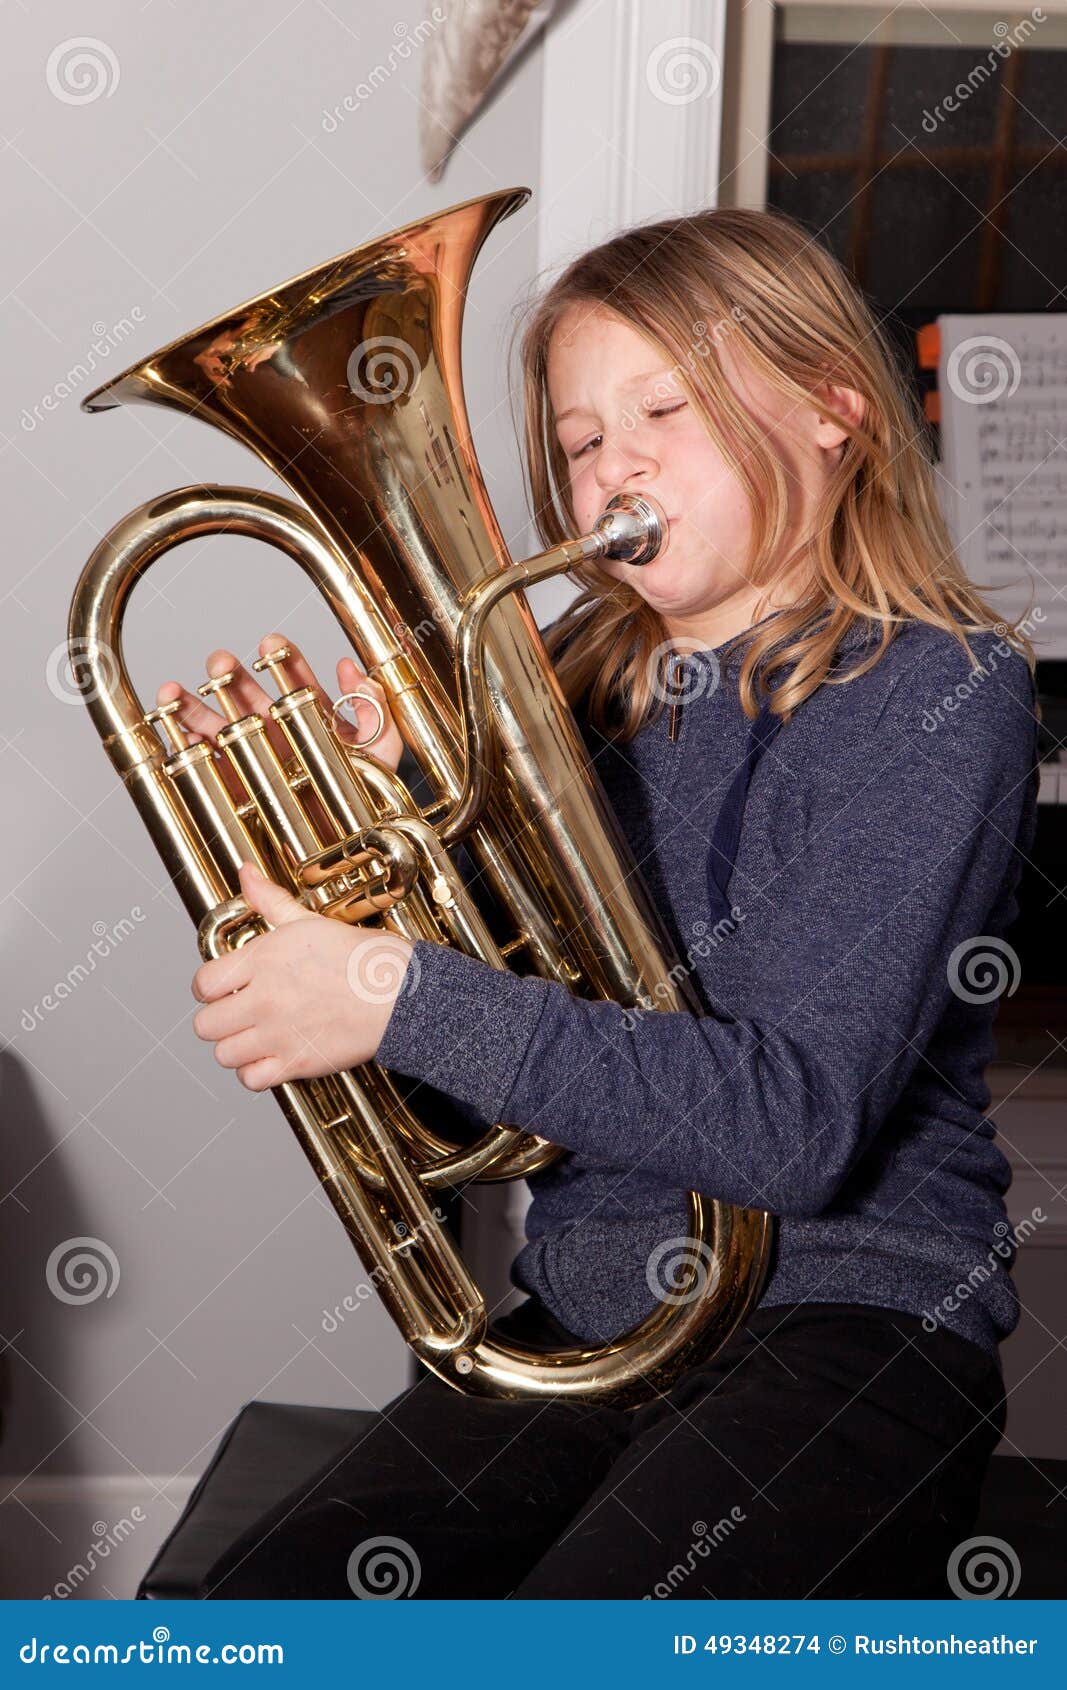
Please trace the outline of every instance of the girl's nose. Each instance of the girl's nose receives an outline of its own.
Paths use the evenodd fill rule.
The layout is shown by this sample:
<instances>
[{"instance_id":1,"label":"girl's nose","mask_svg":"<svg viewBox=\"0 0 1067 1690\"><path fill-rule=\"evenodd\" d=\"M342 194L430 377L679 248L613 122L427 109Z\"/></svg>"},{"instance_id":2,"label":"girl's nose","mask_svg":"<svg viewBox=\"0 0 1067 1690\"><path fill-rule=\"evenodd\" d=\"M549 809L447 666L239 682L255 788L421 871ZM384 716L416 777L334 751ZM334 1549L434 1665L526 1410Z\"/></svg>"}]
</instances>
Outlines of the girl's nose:
<instances>
[{"instance_id":1,"label":"girl's nose","mask_svg":"<svg viewBox=\"0 0 1067 1690\"><path fill-rule=\"evenodd\" d=\"M658 473L659 465L649 454L625 439L615 438L604 442L596 456L596 478L601 487L614 493L625 489L632 480L648 480Z\"/></svg>"}]
</instances>

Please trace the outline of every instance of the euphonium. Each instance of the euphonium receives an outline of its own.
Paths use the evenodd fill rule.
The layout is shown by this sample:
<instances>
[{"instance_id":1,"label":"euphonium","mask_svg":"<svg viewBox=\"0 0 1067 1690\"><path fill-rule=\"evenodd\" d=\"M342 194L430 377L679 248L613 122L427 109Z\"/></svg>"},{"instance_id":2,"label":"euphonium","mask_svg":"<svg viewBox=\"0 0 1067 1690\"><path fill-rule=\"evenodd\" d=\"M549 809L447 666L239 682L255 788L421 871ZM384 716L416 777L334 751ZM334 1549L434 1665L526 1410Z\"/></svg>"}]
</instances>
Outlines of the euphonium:
<instances>
[{"instance_id":1,"label":"euphonium","mask_svg":"<svg viewBox=\"0 0 1067 1690\"><path fill-rule=\"evenodd\" d=\"M699 1008L583 746L521 589L598 556L641 563L656 555L666 528L653 502L620 496L587 534L520 564L510 561L473 450L460 375L461 318L471 268L490 229L529 198L526 188L490 194L413 223L282 284L174 342L96 390L82 407L93 412L127 401L153 401L211 422L249 446L304 499L303 506L258 490L198 485L176 489L133 510L96 547L75 590L69 622L70 659L94 723L194 921L205 960L249 940L264 924L236 894L238 865L248 859L322 913L456 946L501 969L520 956L522 969L630 1007ZM632 1406L665 1389L681 1369L713 1353L750 1312L766 1273L772 1217L692 1194L684 1279L645 1321L607 1345L537 1353L489 1334L487 1309L432 1196L471 1180L510 1181L546 1166L561 1149L501 1122L472 1144L455 1144L418 1117L384 1070L372 1063L319 1080L282 1084L274 1092L391 1315L420 1361L457 1390L502 1398L570 1396ZM364 669L382 683L403 739L435 797L421 809L396 773L341 740L311 689L291 685L283 650L261 660L281 692L270 708L293 754L279 759L259 715L238 716L222 676L207 687L230 720L219 738L248 798L235 804L208 744L188 744L173 705L145 712L129 681L121 644L128 593L155 559L182 541L224 531L263 538L293 558L328 600ZM461 843L502 909L506 934L496 939L449 852Z\"/></svg>"}]
</instances>

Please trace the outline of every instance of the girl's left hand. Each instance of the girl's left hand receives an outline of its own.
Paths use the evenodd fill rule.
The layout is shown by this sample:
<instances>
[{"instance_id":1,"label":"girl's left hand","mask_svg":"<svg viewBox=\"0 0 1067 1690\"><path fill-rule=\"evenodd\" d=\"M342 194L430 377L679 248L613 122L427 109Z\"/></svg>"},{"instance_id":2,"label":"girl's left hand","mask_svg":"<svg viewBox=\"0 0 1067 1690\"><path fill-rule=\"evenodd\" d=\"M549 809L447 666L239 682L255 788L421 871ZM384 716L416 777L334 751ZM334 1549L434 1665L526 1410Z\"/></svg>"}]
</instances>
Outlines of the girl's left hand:
<instances>
[{"instance_id":1,"label":"girl's left hand","mask_svg":"<svg viewBox=\"0 0 1067 1690\"><path fill-rule=\"evenodd\" d=\"M223 1067L236 1069L242 1084L257 1093L286 1081L321 1077L374 1059L404 978L413 943L396 933L349 925L307 909L285 889L265 877L249 863L240 872L241 893L252 909L266 918L272 927L229 954L204 963L193 978L192 992L203 1006L194 1016L193 1027L199 1037L214 1042L216 1059Z\"/></svg>"}]
</instances>

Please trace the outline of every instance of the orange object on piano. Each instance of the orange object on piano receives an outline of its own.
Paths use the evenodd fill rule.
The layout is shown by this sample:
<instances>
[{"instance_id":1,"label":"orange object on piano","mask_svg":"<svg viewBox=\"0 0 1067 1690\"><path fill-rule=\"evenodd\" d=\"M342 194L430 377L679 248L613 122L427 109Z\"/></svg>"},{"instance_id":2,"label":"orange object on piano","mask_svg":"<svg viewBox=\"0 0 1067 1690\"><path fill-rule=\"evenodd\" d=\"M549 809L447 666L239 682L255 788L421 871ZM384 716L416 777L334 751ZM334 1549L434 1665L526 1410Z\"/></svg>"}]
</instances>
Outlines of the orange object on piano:
<instances>
[{"instance_id":1,"label":"orange object on piano","mask_svg":"<svg viewBox=\"0 0 1067 1690\"><path fill-rule=\"evenodd\" d=\"M916 334L919 368L937 370L940 354L940 330L939 325L936 321L922 326Z\"/></svg>"}]
</instances>

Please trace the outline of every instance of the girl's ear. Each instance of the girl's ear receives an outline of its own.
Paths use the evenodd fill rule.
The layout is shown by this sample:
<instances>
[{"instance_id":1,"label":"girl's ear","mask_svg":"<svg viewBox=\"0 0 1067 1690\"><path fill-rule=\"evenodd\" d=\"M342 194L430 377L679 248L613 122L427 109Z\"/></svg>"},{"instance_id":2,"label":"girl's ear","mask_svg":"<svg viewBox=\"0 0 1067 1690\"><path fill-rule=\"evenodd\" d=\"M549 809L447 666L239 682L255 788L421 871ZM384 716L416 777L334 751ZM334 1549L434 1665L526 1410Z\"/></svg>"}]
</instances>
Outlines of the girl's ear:
<instances>
[{"instance_id":1,"label":"girl's ear","mask_svg":"<svg viewBox=\"0 0 1067 1690\"><path fill-rule=\"evenodd\" d=\"M828 383L813 394L813 402L816 408L815 444L825 448L833 449L845 442L850 436L831 416L823 414L817 409L821 400L836 413L845 416L855 428L861 424L866 413L866 400L858 391L847 386Z\"/></svg>"}]
</instances>

